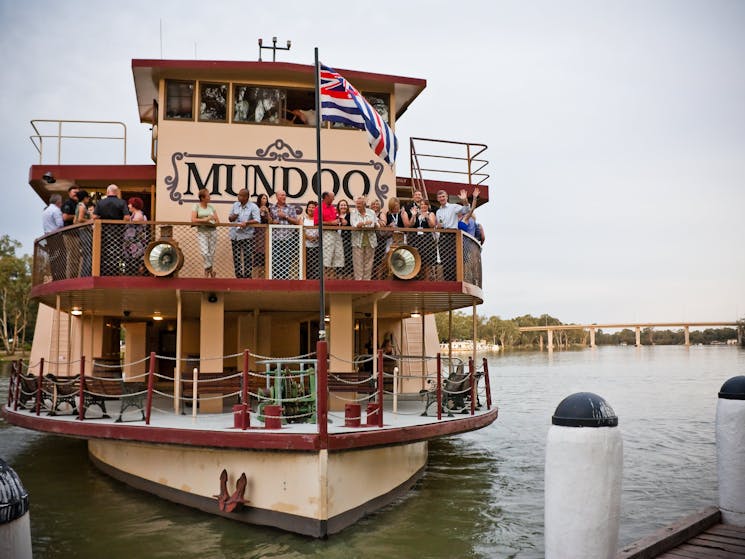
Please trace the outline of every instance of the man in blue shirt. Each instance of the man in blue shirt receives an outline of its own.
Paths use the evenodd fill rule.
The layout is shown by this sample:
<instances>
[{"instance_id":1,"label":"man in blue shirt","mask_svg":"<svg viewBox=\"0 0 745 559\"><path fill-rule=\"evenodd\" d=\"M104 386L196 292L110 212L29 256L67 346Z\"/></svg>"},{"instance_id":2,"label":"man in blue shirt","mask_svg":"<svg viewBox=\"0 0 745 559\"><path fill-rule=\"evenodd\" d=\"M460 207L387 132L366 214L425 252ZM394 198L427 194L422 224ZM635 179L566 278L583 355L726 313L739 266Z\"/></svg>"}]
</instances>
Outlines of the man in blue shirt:
<instances>
[{"instance_id":1,"label":"man in blue shirt","mask_svg":"<svg viewBox=\"0 0 745 559\"><path fill-rule=\"evenodd\" d=\"M260 213L257 205L249 200L249 193L247 189L241 189L237 194L238 201L233 204L228 219L231 223L237 223L236 227L231 228L230 234L235 274L236 278L251 278L254 258L254 241L255 231L251 225L260 223Z\"/></svg>"},{"instance_id":2,"label":"man in blue shirt","mask_svg":"<svg viewBox=\"0 0 745 559\"><path fill-rule=\"evenodd\" d=\"M455 259L456 255L455 244L456 233L458 226L460 216L467 214L471 209L467 202L467 194L464 188L460 193L460 197L465 205L453 204L449 203L447 193L443 190L438 191L437 196L437 200L440 205L436 213L436 228L447 229L451 230L440 235L439 240L440 258L442 263L445 281L456 281L456 266Z\"/></svg>"},{"instance_id":3,"label":"man in blue shirt","mask_svg":"<svg viewBox=\"0 0 745 559\"><path fill-rule=\"evenodd\" d=\"M50 196L50 202L46 209L42 213L42 223L44 234L50 233L64 226L61 208L62 204L61 195L55 193Z\"/></svg>"}]
</instances>

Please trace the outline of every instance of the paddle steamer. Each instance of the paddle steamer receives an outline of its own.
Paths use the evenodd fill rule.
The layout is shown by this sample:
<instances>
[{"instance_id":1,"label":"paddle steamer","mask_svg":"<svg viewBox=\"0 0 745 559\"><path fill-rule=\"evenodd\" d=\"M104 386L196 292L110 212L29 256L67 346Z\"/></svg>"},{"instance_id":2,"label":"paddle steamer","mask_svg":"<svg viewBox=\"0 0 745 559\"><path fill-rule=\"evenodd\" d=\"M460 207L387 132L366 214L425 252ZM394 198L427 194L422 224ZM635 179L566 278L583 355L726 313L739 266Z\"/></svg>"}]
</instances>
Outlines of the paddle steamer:
<instances>
[{"instance_id":1,"label":"paddle steamer","mask_svg":"<svg viewBox=\"0 0 745 559\"><path fill-rule=\"evenodd\" d=\"M318 251L308 244L303 225L255 224L250 269L236 278L228 217L240 189L248 189L251 200L285 191L288 203L300 213L321 188L351 202L360 194L386 208L392 195L408 201L418 191L434 205L439 189L456 201L462 189L480 185L480 203L488 202L483 144L412 138L409 145L410 176L400 176L371 150L364 131L324 123L320 129L321 173L317 172L316 130L313 119L315 66L281 62L136 60L131 63L140 122L152 128L151 165L126 164L126 125L112 122L32 121L39 162L30 167L30 185L43 201L75 184L100 199L110 184L118 185L122 198L140 197L149 220L144 224L98 219L65 227L34 241L32 296L41 303L30 360L16 363L4 413L10 423L34 430L88 439L89 457L98 468L123 482L178 503L234 519L324 538L404 494L426 470L428 440L482 428L496 420L486 364L440 354L433 313L472 309L482 302L481 245L461 230L377 229L378 249L370 279L354 279L351 258L323 280L325 307L321 313ZM393 127L426 87L426 80L352 70L339 70ZM199 242L200 229L189 220L201 189L207 188L218 214L214 261L207 277ZM122 145L122 160L106 165L65 163L61 155L82 139ZM419 234L431 241L413 247Z\"/></svg>"}]
</instances>

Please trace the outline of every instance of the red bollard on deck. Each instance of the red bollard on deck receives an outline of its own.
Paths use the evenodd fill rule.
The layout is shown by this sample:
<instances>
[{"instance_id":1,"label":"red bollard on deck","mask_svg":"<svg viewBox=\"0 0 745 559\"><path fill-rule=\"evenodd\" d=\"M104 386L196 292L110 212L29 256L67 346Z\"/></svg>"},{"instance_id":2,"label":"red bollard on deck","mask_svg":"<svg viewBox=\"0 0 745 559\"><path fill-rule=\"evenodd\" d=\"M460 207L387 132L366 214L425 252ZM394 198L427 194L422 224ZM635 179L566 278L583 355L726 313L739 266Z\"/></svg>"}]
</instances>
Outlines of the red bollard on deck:
<instances>
[{"instance_id":1,"label":"red bollard on deck","mask_svg":"<svg viewBox=\"0 0 745 559\"><path fill-rule=\"evenodd\" d=\"M378 426L379 407L379 403L368 403L367 407L366 426Z\"/></svg>"},{"instance_id":2,"label":"red bollard on deck","mask_svg":"<svg viewBox=\"0 0 745 559\"><path fill-rule=\"evenodd\" d=\"M268 405L264 407L264 425L266 429L281 429L282 425L282 417L281 419L282 407L279 405Z\"/></svg>"},{"instance_id":3,"label":"red bollard on deck","mask_svg":"<svg viewBox=\"0 0 745 559\"><path fill-rule=\"evenodd\" d=\"M248 406L245 404L237 404L232 407L233 414L234 428L237 429L245 430L250 427L250 416L248 412Z\"/></svg>"},{"instance_id":4,"label":"red bollard on deck","mask_svg":"<svg viewBox=\"0 0 745 559\"><path fill-rule=\"evenodd\" d=\"M361 404L347 403L345 406L345 427L361 427Z\"/></svg>"}]
</instances>

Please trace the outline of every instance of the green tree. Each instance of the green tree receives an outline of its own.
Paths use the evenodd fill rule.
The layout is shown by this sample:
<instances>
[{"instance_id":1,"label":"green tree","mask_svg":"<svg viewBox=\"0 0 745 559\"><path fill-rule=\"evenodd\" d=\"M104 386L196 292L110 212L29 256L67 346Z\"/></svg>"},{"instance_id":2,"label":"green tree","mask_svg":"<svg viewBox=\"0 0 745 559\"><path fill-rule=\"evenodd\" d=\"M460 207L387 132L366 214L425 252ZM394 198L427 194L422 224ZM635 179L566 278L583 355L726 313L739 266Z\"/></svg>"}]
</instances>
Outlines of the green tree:
<instances>
[{"instance_id":1,"label":"green tree","mask_svg":"<svg viewBox=\"0 0 745 559\"><path fill-rule=\"evenodd\" d=\"M36 305L30 302L31 280L31 258L27 255L19 256L15 253L21 246L19 242L12 239L7 235L3 235L0 239L0 340L6 353L12 354L25 343L29 319L33 314L32 310Z\"/></svg>"}]
</instances>

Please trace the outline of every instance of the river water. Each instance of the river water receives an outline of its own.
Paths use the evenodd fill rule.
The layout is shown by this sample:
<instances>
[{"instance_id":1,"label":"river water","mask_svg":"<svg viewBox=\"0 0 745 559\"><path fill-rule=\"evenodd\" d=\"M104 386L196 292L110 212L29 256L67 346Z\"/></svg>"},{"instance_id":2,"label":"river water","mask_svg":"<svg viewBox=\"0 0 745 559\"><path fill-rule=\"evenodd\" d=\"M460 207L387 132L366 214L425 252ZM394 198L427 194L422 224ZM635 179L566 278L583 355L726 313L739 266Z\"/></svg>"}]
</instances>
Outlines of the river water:
<instances>
[{"instance_id":1,"label":"river water","mask_svg":"<svg viewBox=\"0 0 745 559\"><path fill-rule=\"evenodd\" d=\"M726 379L745 372L745 350L733 346L659 347L609 347L552 353L510 353L489 357L493 394L500 408L499 420L484 430L431 442L428 472L407 497L323 542L273 530L244 525L174 505L130 488L98 472L88 461L85 442L22 430L0 420L0 456L16 469L30 494L33 547L36 558L242 558L453 558L538 558L543 556L543 489L545 444L551 416L558 403L571 392L588 391L602 395L617 413L624 442L621 544L628 543L705 506L717 504L714 423L718 389ZM4 401L8 379L0 377L0 393Z\"/></svg>"}]
</instances>

